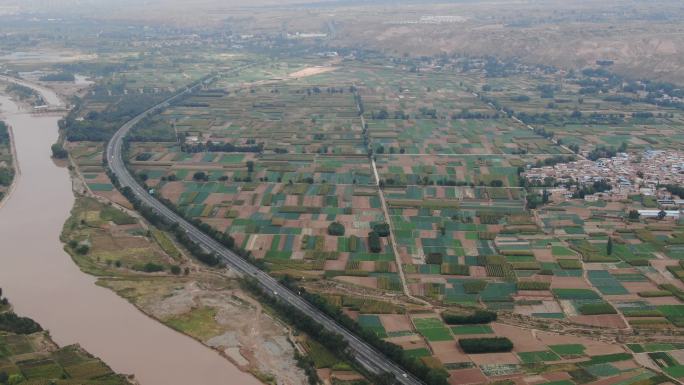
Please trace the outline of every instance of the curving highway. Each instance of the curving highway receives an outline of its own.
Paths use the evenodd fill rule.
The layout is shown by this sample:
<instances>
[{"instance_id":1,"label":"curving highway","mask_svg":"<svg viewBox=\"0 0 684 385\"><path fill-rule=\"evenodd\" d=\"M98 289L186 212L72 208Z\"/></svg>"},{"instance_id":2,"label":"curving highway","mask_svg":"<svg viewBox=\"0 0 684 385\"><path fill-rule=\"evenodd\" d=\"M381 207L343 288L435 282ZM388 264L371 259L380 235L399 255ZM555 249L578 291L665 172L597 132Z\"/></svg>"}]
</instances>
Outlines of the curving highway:
<instances>
[{"instance_id":1,"label":"curving highway","mask_svg":"<svg viewBox=\"0 0 684 385\"><path fill-rule=\"evenodd\" d=\"M198 229L193 225L171 210L146 191L142 186L138 184L125 165L123 157L123 150L124 138L131 129L144 118L148 117L169 106L171 102L190 93L214 80L218 76L211 76L187 88L170 98L147 110L126 123L116 132L108 143L106 149L106 156L109 167L118 180L122 187L129 187L140 201L151 208L172 223L178 223L179 227L187 233L188 237L208 251L214 253L225 261L227 265L238 272L255 278L268 292L308 315L327 330L339 334L347 341L356 361L368 370L374 373L379 374L384 372L394 374L398 383L406 385L416 385L423 384L420 380L409 374L374 348L340 325L302 298L289 290L280 283Z\"/></svg>"}]
</instances>

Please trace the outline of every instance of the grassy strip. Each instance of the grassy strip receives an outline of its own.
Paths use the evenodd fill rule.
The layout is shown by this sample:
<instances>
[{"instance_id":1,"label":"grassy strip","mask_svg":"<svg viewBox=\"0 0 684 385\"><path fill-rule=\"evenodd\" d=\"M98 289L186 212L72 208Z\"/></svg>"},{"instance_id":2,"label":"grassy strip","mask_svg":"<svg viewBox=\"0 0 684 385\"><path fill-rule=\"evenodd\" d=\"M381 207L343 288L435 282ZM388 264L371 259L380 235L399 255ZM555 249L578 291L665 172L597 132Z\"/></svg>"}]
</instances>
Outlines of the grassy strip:
<instances>
[{"instance_id":1,"label":"grassy strip","mask_svg":"<svg viewBox=\"0 0 684 385\"><path fill-rule=\"evenodd\" d=\"M442 317L445 323L450 324L486 324L495 321L497 318L497 313L495 312L484 310L476 310L471 313L456 313L452 311L447 311L442 313Z\"/></svg>"},{"instance_id":2,"label":"grassy strip","mask_svg":"<svg viewBox=\"0 0 684 385\"><path fill-rule=\"evenodd\" d=\"M652 291L646 291L640 292L637 294L641 297L645 298L666 297L673 296L673 293L669 291L665 290L654 290Z\"/></svg>"},{"instance_id":3,"label":"grassy strip","mask_svg":"<svg viewBox=\"0 0 684 385\"><path fill-rule=\"evenodd\" d=\"M151 232L152 236L162 249L171 257L175 259L180 259L181 255L180 251L176 248L175 244L167 237L165 233L157 229L152 229Z\"/></svg>"},{"instance_id":4,"label":"grassy strip","mask_svg":"<svg viewBox=\"0 0 684 385\"><path fill-rule=\"evenodd\" d=\"M624 361L632 359L632 355L628 353L616 353L612 354L592 356L590 360L579 363L580 366L585 367L600 364L610 363L615 362Z\"/></svg>"}]
</instances>

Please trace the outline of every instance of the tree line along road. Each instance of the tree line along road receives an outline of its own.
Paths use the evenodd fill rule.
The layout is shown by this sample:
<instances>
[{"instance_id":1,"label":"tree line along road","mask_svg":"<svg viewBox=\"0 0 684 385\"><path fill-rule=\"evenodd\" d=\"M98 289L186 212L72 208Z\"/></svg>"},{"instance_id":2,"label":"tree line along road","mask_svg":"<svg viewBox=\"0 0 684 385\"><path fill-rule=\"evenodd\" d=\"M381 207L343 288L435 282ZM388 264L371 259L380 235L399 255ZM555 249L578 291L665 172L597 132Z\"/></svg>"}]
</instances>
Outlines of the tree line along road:
<instances>
[{"instance_id":1,"label":"tree line along road","mask_svg":"<svg viewBox=\"0 0 684 385\"><path fill-rule=\"evenodd\" d=\"M131 129L143 119L159 112L175 101L216 80L220 75L210 75L183 90L175 95L138 115L120 127L107 144L106 149L106 159L110 170L117 179L122 189L128 187L140 202L152 209L159 215L171 223L177 223L190 239L208 251L214 253L239 273L252 277L271 295L289 304L310 317L328 331L339 334L349 345L355 360L366 369L375 374L391 373L401 385L418 385L423 383L404 370L381 353L339 324L305 300L288 289L282 284L203 232L159 201L137 182L126 166L123 157L124 138Z\"/></svg>"}]
</instances>

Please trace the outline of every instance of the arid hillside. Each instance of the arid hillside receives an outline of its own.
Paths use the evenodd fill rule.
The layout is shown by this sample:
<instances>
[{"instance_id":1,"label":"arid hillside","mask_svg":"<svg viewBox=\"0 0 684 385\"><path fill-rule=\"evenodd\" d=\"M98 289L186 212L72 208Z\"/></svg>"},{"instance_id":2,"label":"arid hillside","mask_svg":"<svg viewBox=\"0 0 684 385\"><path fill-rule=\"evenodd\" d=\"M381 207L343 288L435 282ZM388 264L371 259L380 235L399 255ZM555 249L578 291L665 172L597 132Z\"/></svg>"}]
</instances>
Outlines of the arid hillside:
<instances>
[{"instance_id":1,"label":"arid hillside","mask_svg":"<svg viewBox=\"0 0 684 385\"><path fill-rule=\"evenodd\" d=\"M601 60L614 60L613 70L624 75L684 83L684 28L681 23L684 12L684 3L676 0L649 1L645 0L609 0L600 2L588 0L486 0L478 1L456 0L427 1L405 0L257 0L247 2L243 0L152 0L148 1L66 0L59 2L34 0L29 2L9 1L3 7L5 13L9 10L50 14L81 15L88 17L176 25L201 30L229 30L235 33L277 35L303 33L326 34L327 38L317 40L332 47L355 47L381 50L393 55L431 55L444 52L513 57L533 64L546 64L567 68L581 68Z\"/></svg>"},{"instance_id":2,"label":"arid hillside","mask_svg":"<svg viewBox=\"0 0 684 385\"><path fill-rule=\"evenodd\" d=\"M684 9L681 3L666 1L656 3L640 1L600 2L572 1L566 2L510 1L458 3L424 5L405 5L396 7L378 6L365 8L363 13L359 8L341 9L327 16L336 24L337 32L334 41L339 44L379 49L392 54L430 55L442 52L513 57L535 64L546 64L569 68L579 68L593 64L598 60L611 60L615 62L614 70L627 75L680 82L684 82L684 30L680 22Z\"/></svg>"}]
</instances>

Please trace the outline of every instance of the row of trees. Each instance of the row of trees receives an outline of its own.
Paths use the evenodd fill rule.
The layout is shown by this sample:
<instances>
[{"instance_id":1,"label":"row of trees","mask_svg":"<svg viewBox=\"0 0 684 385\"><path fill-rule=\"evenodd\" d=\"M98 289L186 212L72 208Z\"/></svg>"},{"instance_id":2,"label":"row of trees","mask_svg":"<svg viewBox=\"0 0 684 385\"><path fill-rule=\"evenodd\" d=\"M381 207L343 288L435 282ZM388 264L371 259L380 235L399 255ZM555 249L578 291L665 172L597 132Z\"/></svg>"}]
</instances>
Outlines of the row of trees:
<instances>
[{"instance_id":1,"label":"row of trees","mask_svg":"<svg viewBox=\"0 0 684 385\"><path fill-rule=\"evenodd\" d=\"M48 74L43 76L39 78L40 81L59 82L74 82L75 80L75 76L73 73L67 72L58 72L60 73Z\"/></svg>"},{"instance_id":2,"label":"row of trees","mask_svg":"<svg viewBox=\"0 0 684 385\"><path fill-rule=\"evenodd\" d=\"M221 265L222 261L216 254L207 252L198 244L189 237L185 230L180 227L177 223L170 223L153 209L145 204L137 198L130 187L121 188L118 178L108 168L107 172L112 182L131 203L136 211L137 211L151 223L155 226L173 233L178 242L184 246L197 259L201 262L209 266L214 267ZM267 268L263 261L254 259L249 251L237 246L233 237L229 234L218 230L196 218L187 218L184 213L169 200L162 197L156 197L159 201L180 216L183 217L206 234L241 257L261 269ZM147 188L143 180L142 185Z\"/></svg>"},{"instance_id":3,"label":"row of trees","mask_svg":"<svg viewBox=\"0 0 684 385\"><path fill-rule=\"evenodd\" d=\"M336 306L330 303L324 298L317 294L308 292L303 288L298 286L294 280L288 276L284 276L280 282L293 291L298 293L311 304L326 314L348 330L359 336L389 358L420 379L429 385L444 385L448 384L447 378L449 374L442 369L428 367L420 360L406 354L400 346L394 344L383 340L379 337L371 330L363 328L359 324L344 313Z\"/></svg>"},{"instance_id":4,"label":"row of trees","mask_svg":"<svg viewBox=\"0 0 684 385\"><path fill-rule=\"evenodd\" d=\"M313 320L293 307L280 301L263 291L256 280L249 278L245 281L245 287L254 293L262 301L270 305L275 309L289 322L299 329L310 335L337 355L351 359L347 350L347 343L339 335L325 331ZM217 265L220 261L215 255L204 252L202 248L189 238L185 232L176 224L169 225L164 219L139 201L134 195L131 189L127 187L120 190L131 201L135 209L148 219L154 225L169 229L173 232L179 242L189 250L199 260L211 266ZM191 220L201 230L227 247L233 249L236 253L261 269L265 269L263 262L252 259L250 253L242 249L235 249L234 239L230 235L217 231L209 225L198 220ZM395 383L392 375L382 375L378 376L372 376L374 383L391 385ZM310 383L314 383L315 378L308 364L303 359L300 363L306 370ZM177 208L168 200L159 197L159 200L173 210L178 212ZM446 372L444 372L444 382L427 382L431 385L446 385ZM109 173L115 186L119 186L118 181L114 175ZM319 307L325 300L321 298L315 305ZM373 332L368 333L378 339ZM358 330L366 330L361 328L357 326ZM355 322L347 317L350 322ZM308 301L312 297L306 297ZM402 348L396 347L402 352ZM426 367L420 362L420 366Z\"/></svg>"},{"instance_id":5,"label":"row of trees","mask_svg":"<svg viewBox=\"0 0 684 385\"><path fill-rule=\"evenodd\" d=\"M276 311L278 315L299 330L304 332L324 346L337 356L351 360L351 356L348 351L348 344L341 335L326 330L310 317L296 308L283 301L264 290L256 279L249 277L241 281L242 287L248 291L260 301ZM311 381L318 378L307 372L310 384L315 384L316 382ZM305 368L310 366L300 360L300 364L304 364Z\"/></svg>"},{"instance_id":6,"label":"row of trees","mask_svg":"<svg viewBox=\"0 0 684 385\"><path fill-rule=\"evenodd\" d=\"M9 186L14 178L14 170L10 168L0 168L0 186ZM9 146L10 142L9 129L7 125L2 121L0 121L0 145ZM0 199L2 199L3 193L0 193Z\"/></svg>"},{"instance_id":7,"label":"row of trees","mask_svg":"<svg viewBox=\"0 0 684 385\"><path fill-rule=\"evenodd\" d=\"M170 223L153 209L146 205L136 196L131 188L127 186L122 188L116 176L108 169L107 172L112 182L131 203L136 210L152 224L157 227L172 232L179 243L181 244L199 260L209 266L219 266L220 260L214 253L208 253L200 246L192 240L182 228L176 223ZM230 248L234 247L234 239L228 235L221 233L220 239L224 245ZM172 210L177 210L169 201L162 198L162 202L171 206ZM207 225L215 234L216 230ZM212 236L217 237L217 233Z\"/></svg>"},{"instance_id":8,"label":"row of trees","mask_svg":"<svg viewBox=\"0 0 684 385\"><path fill-rule=\"evenodd\" d=\"M21 85L14 83L12 83L6 87L6 91L16 96L21 100L36 99L36 104L42 104L42 98L39 93L32 89L32 88Z\"/></svg>"},{"instance_id":9,"label":"row of trees","mask_svg":"<svg viewBox=\"0 0 684 385\"><path fill-rule=\"evenodd\" d=\"M582 124L586 125L595 124L605 124L616 125L625 123L625 115L620 113L610 114L594 112L588 115L584 115L579 111L574 111L569 114L552 114L548 112L536 113L519 112L514 115L525 124L534 125L550 125L561 126L573 124Z\"/></svg>"},{"instance_id":10,"label":"row of trees","mask_svg":"<svg viewBox=\"0 0 684 385\"><path fill-rule=\"evenodd\" d=\"M467 109L462 109L459 113L454 113L449 117L453 120L464 119L499 119L502 115L498 113L472 112ZM392 115L391 115L387 109L382 109L380 110L371 112L371 119L378 120L382 120L389 119L393 115L393 119L400 120L407 120L411 118L411 116L402 110L394 111ZM422 107L418 112L416 118L431 119L437 119L437 113L436 109L429 109Z\"/></svg>"},{"instance_id":11,"label":"row of trees","mask_svg":"<svg viewBox=\"0 0 684 385\"><path fill-rule=\"evenodd\" d=\"M613 187L605 180L601 180L595 181L592 184L580 186L573 194L573 198L578 199L583 199L587 195L591 195L597 193L601 193L606 191L610 191Z\"/></svg>"},{"instance_id":12,"label":"row of trees","mask_svg":"<svg viewBox=\"0 0 684 385\"><path fill-rule=\"evenodd\" d=\"M8 145L10 142L9 129L5 122L1 121L0 122L0 145Z\"/></svg>"},{"instance_id":13,"label":"row of trees","mask_svg":"<svg viewBox=\"0 0 684 385\"><path fill-rule=\"evenodd\" d=\"M623 142L618 148L602 146L598 146L588 153L587 158L593 161L603 158L610 158L615 157L618 153L627 151L628 146L626 142Z\"/></svg>"},{"instance_id":14,"label":"row of trees","mask_svg":"<svg viewBox=\"0 0 684 385\"><path fill-rule=\"evenodd\" d=\"M149 221L155 226L172 232L179 243L185 247L189 251L199 260L209 266L216 266L220 264L219 258L214 253L208 253L200 246L191 239L187 234L177 223L169 224L165 218L159 215L151 208L140 201L135 195L130 187L124 187L121 191L124 196L131 202L135 210L139 212Z\"/></svg>"},{"instance_id":15,"label":"row of trees","mask_svg":"<svg viewBox=\"0 0 684 385\"><path fill-rule=\"evenodd\" d=\"M102 111L94 111L86 112L82 100L76 99L73 108L67 116L59 122L59 128L65 131L67 141L107 141L121 125L171 95L167 92L157 94L145 94L131 93L117 97L107 97L107 108ZM82 115L83 119L79 119Z\"/></svg>"},{"instance_id":16,"label":"row of trees","mask_svg":"<svg viewBox=\"0 0 684 385\"><path fill-rule=\"evenodd\" d=\"M394 147L389 147L389 150L388 150L390 154L395 154L397 153L404 154L406 151L403 147L398 149ZM376 147L375 152L377 154L383 154L386 152L385 147L381 144L380 144Z\"/></svg>"},{"instance_id":17,"label":"row of trees","mask_svg":"<svg viewBox=\"0 0 684 385\"><path fill-rule=\"evenodd\" d=\"M207 142L209 143L181 144L181 151L190 153L207 152L227 152L250 153L259 153L263 152L263 144L255 144L242 146L238 146L231 143Z\"/></svg>"},{"instance_id":18,"label":"row of trees","mask_svg":"<svg viewBox=\"0 0 684 385\"><path fill-rule=\"evenodd\" d=\"M546 166L553 166L557 164L574 162L577 158L573 155L564 156L562 155L555 155L555 156L547 158L546 157L543 161L538 159L534 166L537 168L540 168Z\"/></svg>"},{"instance_id":19,"label":"row of trees","mask_svg":"<svg viewBox=\"0 0 684 385\"><path fill-rule=\"evenodd\" d=\"M497 320L497 313L491 311L478 309L471 313L464 314L464 313L445 312L441 315L446 324L483 324L492 322Z\"/></svg>"},{"instance_id":20,"label":"row of trees","mask_svg":"<svg viewBox=\"0 0 684 385\"><path fill-rule=\"evenodd\" d=\"M499 179L495 179L489 182L489 184L485 183L485 181L479 181L478 183L445 179L431 180L427 175L422 178L418 177L415 183L419 185L430 186L438 185L439 186L458 186L481 187L504 187L504 182ZM406 186L410 181L398 180L390 177L386 179L380 179L379 186L384 189L385 186L402 187Z\"/></svg>"},{"instance_id":21,"label":"row of trees","mask_svg":"<svg viewBox=\"0 0 684 385\"><path fill-rule=\"evenodd\" d=\"M301 355L298 350L295 350L295 358L298 367L302 369L306 374L309 385L316 385L322 382L319 376L316 368L315 363L311 357L307 356Z\"/></svg>"},{"instance_id":22,"label":"row of trees","mask_svg":"<svg viewBox=\"0 0 684 385\"><path fill-rule=\"evenodd\" d=\"M492 337L490 338L465 338L459 339L459 344L461 348L465 353L470 354L492 353L505 352L510 352L513 348L513 344L507 337Z\"/></svg>"},{"instance_id":23,"label":"row of trees","mask_svg":"<svg viewBox=\"0 0 684 385\"><path fill-rule=\"evenodd\" d=\"M0 185L4 186L8 186L11 184L14 177L14 170L10 168L0 168Z\"/></svg>"},{"instance_id":24,"label":"row of trees","mask_svg":"<svg viewBox=\"0 0 684 385\"><path fill-rule=\"evenodd\" d=\"M451 117L452 120L465 119L498 119L502 116L498 113L493 113L493 114L481 112L472 112L465 108L460 111L462 112L452 114Z\"/></svg>"},{"instance_id":25,"label":"row of trees","mask_svg":"<svg viewBox=\"0 0 684 385\"><path fill-rule=\"evenodd\" d=\"M684 186L675 185L669 184L671 185L667 185L663 186L666 190L672 194L684 199Z\"/></svg>"},{"instance_id":26,"label":"row of trees","mask_svg":"<svg viewBox=\"0 0 684 385\"><path fill-rule=\"evenodd\" d=\"M381 339L373 332L362 328L337 308L336 311L326 312L348 329L370 342L389 357L400 364L430 385L447 385L448 373L442 369L433 369L428 367L421 361L406 355L401 347L386 342ZM262 300L274 308L288 321L317 340L337 355L350 358L346 341L337 334L326 331L315 321L295 308L263 291L256 280L245 279L245 286ZM109 172L112 181L132 203L135 209L148 219L152 224L164 228L171 229L182 244L197 256L203 253L202 248L191 240L183 230L176 224L170 224L160 215L137 199L130 188L121 188L115 175ZM191 220L199 229L234 251L242 257L261 268L266 267L251 257L250 253L241 248L235 249L234 239L227 234L217 231L209 225L198 220ZM320 309L332 309L322 297L313 298L305 290L299 289L303 297ZM373 376L375 383L380 385L391 384L395 382L393 376L387 375ZM168 200L160 198L161 202L177 212L177 208ZM217 258L212 254L208 254L206 258ZM375 231L371 232L379 237Z\"/></svg>"}]
</instances>

